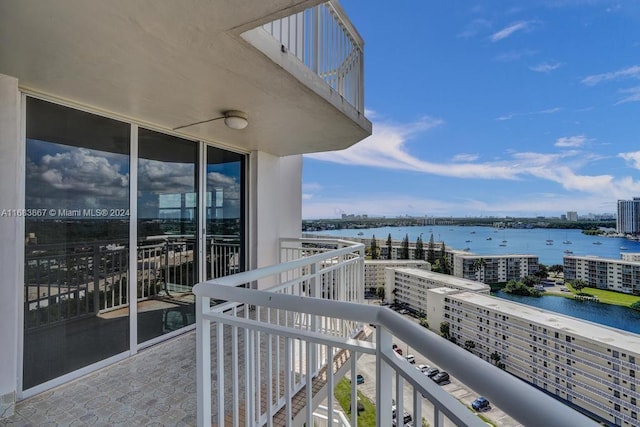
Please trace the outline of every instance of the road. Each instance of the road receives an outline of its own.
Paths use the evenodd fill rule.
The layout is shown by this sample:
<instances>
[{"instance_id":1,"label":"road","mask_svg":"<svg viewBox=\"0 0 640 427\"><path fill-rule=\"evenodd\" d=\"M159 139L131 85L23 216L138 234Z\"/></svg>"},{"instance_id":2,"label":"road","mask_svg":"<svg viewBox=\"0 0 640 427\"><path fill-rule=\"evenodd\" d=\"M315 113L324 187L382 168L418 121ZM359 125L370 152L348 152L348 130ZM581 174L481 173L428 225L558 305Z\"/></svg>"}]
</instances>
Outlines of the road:
<instances>
[{"instance_id":1,"label":"road","mask_svg":"<svg viewBox=\"0 0 640 427\"><path fill-rule=\"evenodd\" d=\"M358 362L358 367L359 371L365 378L365 383L358 386L361 392L375 403L376 372L375 359L374 355L363 354ZM441 386L448 392L464 404L469 407L478 394L452 377L450 383ZM488 419L497 427L524 427L501 410L492 405L490 410L483 412L482 415ZM415 366L422 364L434 367L433 363L416 352L412 352L408 345L398 340L394 340L394 343L398 345L402 350L404 355L410 354L414 354L416 358L416 362ZM403 401L406 411L412 414L413 410L412 398L413 394L412 386L405 381L403 389ZM430 426L433 424L433 407L429 401L423 398L422 411L422 416ZM445 420L444 426L455 426L451 421ZM414 421L414 425L418 427L422 425ZM375 341L375 333L371 336Z\"/></svg>"}]
</instances>

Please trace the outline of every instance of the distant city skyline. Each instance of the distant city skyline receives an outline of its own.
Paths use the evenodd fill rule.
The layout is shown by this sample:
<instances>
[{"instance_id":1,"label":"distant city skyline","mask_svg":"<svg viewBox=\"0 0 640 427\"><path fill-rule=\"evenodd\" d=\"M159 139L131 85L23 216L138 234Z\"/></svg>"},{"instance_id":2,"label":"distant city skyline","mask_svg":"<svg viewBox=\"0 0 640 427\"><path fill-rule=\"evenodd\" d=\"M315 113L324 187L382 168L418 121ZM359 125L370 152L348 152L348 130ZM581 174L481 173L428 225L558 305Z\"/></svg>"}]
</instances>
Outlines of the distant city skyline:
<instances>
[{"instance_id":1,"label":"distant city skyline","mask_svg":"<svg viewBox=\"0 0 640 427\"><path fill-rule=\"evenodd\" d=\"M509 216L520 217L559 216L568 212L616 212L617 199L629 200L640 195L640 154L637 137L640 133L640 3L601 0L505 1L497 8L494 3L483 0L467 4L419 2L388 8L376 7L353 0L341 0L343 6L365 40L366 116L374 123L373 135L345 151L305 155L303 175L303 218L338 218L344 213L386 216Z\"/></svg>"}]
</instances>

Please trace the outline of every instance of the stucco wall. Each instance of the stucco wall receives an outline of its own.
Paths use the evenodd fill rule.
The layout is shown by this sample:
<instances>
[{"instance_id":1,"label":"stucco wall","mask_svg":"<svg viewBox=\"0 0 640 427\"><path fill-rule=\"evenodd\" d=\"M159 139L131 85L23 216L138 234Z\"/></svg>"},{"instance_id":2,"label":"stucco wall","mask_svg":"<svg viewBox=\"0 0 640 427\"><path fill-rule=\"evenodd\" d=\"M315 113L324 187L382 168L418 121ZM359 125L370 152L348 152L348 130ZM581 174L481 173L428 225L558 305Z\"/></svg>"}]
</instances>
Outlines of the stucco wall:
<instances>
[{"instance_id":1,"label":"stucco wall","mask_svg":"<svg viewBox=\"0 0 640 427\"><path fill-rule=\"evenodd\" d=\"M22 259L24 247L22 219L10 211L3 211L24 208L23 182L25 174L24 169L24 147L20 140L20 94L18 90L18 80L9 76L0 75L0 214L0 285L0 354L0 418L12 415L14 407L17 375L18 319L18 290L22 288L18 280L23 263Z\"/></svg>"}]
</instances>

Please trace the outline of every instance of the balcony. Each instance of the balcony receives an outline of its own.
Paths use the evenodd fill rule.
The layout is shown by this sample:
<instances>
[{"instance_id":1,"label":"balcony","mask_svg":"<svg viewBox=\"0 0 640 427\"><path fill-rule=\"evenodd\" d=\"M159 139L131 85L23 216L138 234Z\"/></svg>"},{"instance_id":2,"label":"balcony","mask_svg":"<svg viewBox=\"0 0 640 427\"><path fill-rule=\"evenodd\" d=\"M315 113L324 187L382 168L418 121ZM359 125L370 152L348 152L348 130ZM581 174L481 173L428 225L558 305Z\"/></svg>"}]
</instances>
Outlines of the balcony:
<instances>
[{"instance_id":1,"label":"balcony","mask_svg":"<svg viewBox=\"0 0 640 427\"><path fill-rule=\"evenodd\" d=\"M337 4L318 5L314 0L273 0L257 3L251 0L221 1L157 1L152 8L140 2L126 2L115 8L101 2L76 4L73 0L44 5L36 1L5 1L0 14L0 73L17 78L21 90L125 118L165 131L176 131L189 139L220 143L248 152L256 150L278 156L344 149L371 135L371 123L364 117L363 43L347 17ZM219 120L211 120L230 108L248 113L250 125L241 132L229 129ZM274 37L286 24L304 21L305 25L281 32L296 43ZM296 46L307 46L303 54ZM273 27L273 35L263 29Z\"/></svg>"},{"instance_id":2,"label":"balcony","mask_svg":"<svg viewBox=\"0 0 640 427\"><path fill-rule=\"evenodd\" d=\"M260 41L261 33L266 32L278 43L277 48L282 53L289 53L319 77L359 114L364 114L364 42L339 4L333 0L284 18L276 20L243 34L243 37L268 53L268 48Z\"/></svg>"},{"instance_id":3,"label":"balcony","mask_svg":"<svg viewBox=\"0 0 640 427\"><path fill-rule=\"evenodd\" d=\"M409 342L417 358L426 357L460 381L486 397L509 416L526 425L562 426L571 425L590 426L596 424L554 399L385 307L362 304L364 245L337 240L303 239L282 239L279 264L218 279L195 286L197 329L145 350L132 357L75 381L18 403L15 415L6 421L17 425L56 422L63 424L123 424L251 426L266 425L311 425L322 417L317 410L322 404L327 421L340 418L333 410L337 404L331 390L344 375L351 380L351 400L356 401L358 373L364 373L375 394L377 426L392 425L392 400L417 420L424 418L431 425L487 426L463 404L396 354L393 349L393 342ZM358 425L353 415L349 424Z\"/></svg>"}]
</instances>

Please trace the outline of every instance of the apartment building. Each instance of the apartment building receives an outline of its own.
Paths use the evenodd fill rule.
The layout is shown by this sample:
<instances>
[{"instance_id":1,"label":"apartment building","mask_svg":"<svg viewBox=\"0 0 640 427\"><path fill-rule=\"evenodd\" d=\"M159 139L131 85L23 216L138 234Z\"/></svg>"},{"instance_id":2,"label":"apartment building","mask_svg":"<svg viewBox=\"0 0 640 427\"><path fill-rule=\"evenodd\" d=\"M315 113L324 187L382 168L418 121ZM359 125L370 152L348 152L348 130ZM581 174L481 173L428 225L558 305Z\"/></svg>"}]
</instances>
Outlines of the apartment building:
<instances>
[{"instance_id":1,"label":"apartment building","mask_svg":"<svg viewBox=\"0 0 640 427\"><path fill-rule=\"evenodd\" d=\"M385 286L385 269L390 268L397 268L404 267L414 269L430 270L431 267L429 263L425 261L413 260L365 260L364 269L364 279L365 297L375 297L377 289Z\"/></svg>"},{"instance_id":2,"label":"apartment building","mask_svg":"<svg viewBox=\"0 0 640 427\"><path fill-rule=\"evenodd\" d=\"M624 252L622 253L621 254L621 259L625 261L631 261L636 262L640 261L640 253L634 252Z\"/></svg>"},{"instance_id":3,"label":"apartment building","mask_svg":"<svg viewBox=\"0 0 640 427\"><path fill-rule=\"evenodd\" d=\"M481 255L457 252L452 260L453 272L455 276L471 280L476 280L487 284L496 283L507 282L513 279L518 280L524 277L534 275L539 269L539 260L537 256L531 255L510 254L506 255Z\"/></svg>"},{"instance_id":4,"label":"apartment building","mask_svg":"<svg viewBox=\"0 0 640 427\"><path fill-rule=\"evenodd\" d=\"M589 287L604 289L633 294L640 294L640 261L636 254L628 253L630 254L624 254L622 259L603 258L595 256L580 256L572 255L564 257L564 274L565 280L569 281L579 279L586 281Z\"/></svg>"},{"instance_id":5,"label":"apartment building","mask_svg":"<svg viewBox=\"0 0 640 427\"><path fill-rule=\"evenodd\" d=\"M442 320L450 323L450 334L461 347L466 345L475 354L492 364L499 355L499 362L504 364L504 369L514 375L609 425L639 426L637 403L640 399L640 381L638 377L640 358L640 337L634 334L532 307L473 292L456 292L444 289L431 290L429 302L438 303L436 295L440 297ZM433 330L439 326L438 318L429 311L429 322Z\"/></svg>"},{"instance_id":6,"label":"apartment building","mask_svg":"<svg viewBox=\"0 0 640 427\"><path fill-rule=\"evenodd\" d=\"M617 200L617 208L616 229L618 233L635 235L640 233L640 197L634 197L633 200Z\"/></svg>"},{"instance_id":7,"label":"apartment building","mask_svg":"<svg viewBox=\"0 0 640 427\"><path fill-rule=\"evenodd\" d=\"M137 354L142 349L194 329L195 316L193 286L199 282L280 262L280 239L300 237L302 153L345 149L371 134L371 124L364 115L363 41L338 3L301 0L237 1L232 5L221 1L129 2L36 2L3 0L0 15L0 206L0 324L0 414L10 417L15 402Z\"/></svg>"},{"instance_id":8,"label":"apartment building","mask_svg":"<svg viewBox=\"0 0 640 427\"><path fill-rule=\"evenodd\" d=\"M387 268L385 271L385 293L387 300L391 300L403 305L410 309L420 313L427 313L429 304L427 291L431 289L444 287L454 289L485 294L490 294L490 287L479 282L460 278L449 275L411 268Z\"/></svg>"}]
</instances>

